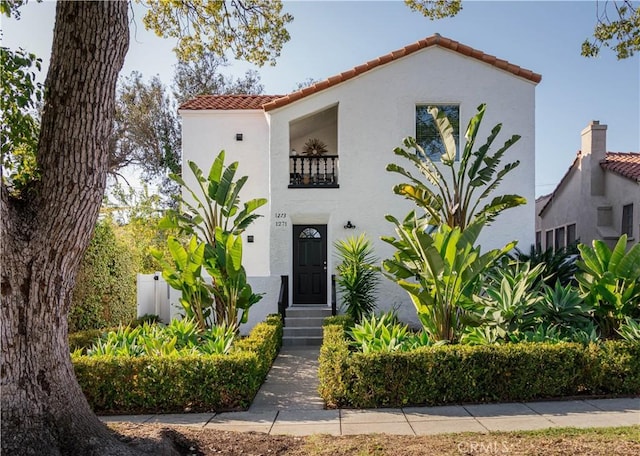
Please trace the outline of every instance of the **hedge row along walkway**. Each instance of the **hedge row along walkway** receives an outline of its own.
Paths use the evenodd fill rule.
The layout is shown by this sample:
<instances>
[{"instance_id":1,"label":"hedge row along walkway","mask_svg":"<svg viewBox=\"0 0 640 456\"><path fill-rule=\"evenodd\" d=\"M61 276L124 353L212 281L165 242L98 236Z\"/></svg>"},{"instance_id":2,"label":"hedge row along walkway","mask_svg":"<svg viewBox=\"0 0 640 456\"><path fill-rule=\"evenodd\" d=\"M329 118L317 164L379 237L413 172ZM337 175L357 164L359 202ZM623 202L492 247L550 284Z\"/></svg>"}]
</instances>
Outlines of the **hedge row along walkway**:
<instances>
[{"instance_id":1,"label":"hedge row along walkway","mask_svg":"<svg viewBox=\"0 0 640 456\"><path fill-rule=\"evenodd\" d=\"M318 348L298 348L284 347L275 361L267 378L248 411L238 412L195 414L148 415L102 417L103 421L114 422L158 423L238 431L254 431L275 434L306 435L317 434L347 435L354 434L382 433L404 435L417 435L462 432L479 432L531 430L555 427L600 427L640 425L640 398L603 399L449 406L354 410L323 410L323 402L317 392Z\"/></svg>"}]
</instances>

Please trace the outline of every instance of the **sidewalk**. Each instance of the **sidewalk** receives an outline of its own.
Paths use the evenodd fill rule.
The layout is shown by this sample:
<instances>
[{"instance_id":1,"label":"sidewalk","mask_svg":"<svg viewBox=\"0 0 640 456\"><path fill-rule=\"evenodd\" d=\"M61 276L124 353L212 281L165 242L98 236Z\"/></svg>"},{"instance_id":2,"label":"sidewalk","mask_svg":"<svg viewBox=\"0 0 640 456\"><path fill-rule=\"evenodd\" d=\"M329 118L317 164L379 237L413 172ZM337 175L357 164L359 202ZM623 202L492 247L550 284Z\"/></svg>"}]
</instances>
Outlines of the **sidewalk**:
<instances>
[{"instance_id":1,"label":"sidewalk","mask_svg":"<svg viewBox=\"0 0 640 456\"><path fill-rule=\"evenodd\" d=\"M217 413L117 416L100 418L106 422L159 423L244 432L252 431L273 434L305 435L318 434L344 435L378 433L405 435L418 435L463 432L474 432L485 433L496 431L532 430L555 427L603 427L640 425L640 398L605 399L469 405L460 406L418 407L354 410L349 409L323 410L323 402L317 393L318 348L299 348L285 347L280 352L267 378L248 411Z\"/></svg>"}]
</instances>

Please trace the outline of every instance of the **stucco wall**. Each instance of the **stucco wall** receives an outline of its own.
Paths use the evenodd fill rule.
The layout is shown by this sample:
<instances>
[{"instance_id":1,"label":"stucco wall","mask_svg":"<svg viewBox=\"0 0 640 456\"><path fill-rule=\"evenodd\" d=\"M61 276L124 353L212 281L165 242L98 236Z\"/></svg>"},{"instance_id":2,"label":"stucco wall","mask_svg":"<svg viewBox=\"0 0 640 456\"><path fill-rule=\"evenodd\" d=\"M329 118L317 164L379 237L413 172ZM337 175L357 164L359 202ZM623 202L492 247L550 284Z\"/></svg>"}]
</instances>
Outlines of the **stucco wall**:
<instances>
[{"instance_id":1,"label":"stucco wall","mask_svg":"<svg viewBox=\"0 0 640 456\"><path fill-rule=\"evenodd\" d=\"M535 85L493 67L455 53L437 48L430 48L371 71L344 83L268 113L271 124L271 243L273 254L271 258L271 274L292 274L292 224L323 223L328 225L329 246L335 241L364 231L374 240L377 255L382 258L390 256L393 250L379 240L380 235L392 234L392 225L384 220L384 215L390 213L401 219L413 206L391 192L392 186L400 181L398 176L384 171L387 163L398 162L392 151L406 136L415 135L415 104L443 103L460 105L461 138L470 117L474 115L479 104L487 102L487 109L476 145L482 144L495 124L503 122L503 129L496 143L500 145L513 134L521 134L521 140L507 152L503 164L518 159L521 165L506 177L498 193L516 193L528 198L528 205L504 212L493 225L484 231L480 242L484 249L498 247L516 238L526 250L534 241L534 137ZM289 122L338 103L339 189L288 189ZM381 292L381 302L387 307L402 306L401 315L410 306L404 292L394 284L385 282ZM328 274L335 270L335 258L330 247ZM343 229L348 220L358 227L354 230ZM407 315L416 315L410 308Z\"/></svg>"},{"instance_id":2,"label":"stucco wall","mask_svg":"<svg viewBox=\"0 0 640 456\"><path fill-rule=\"evenodd\" d=\"M225 163L228 167L234 160L239 162L236 178L246 175L250 176L240 194L241 201L257 198L267 198L269 202L256 212L263 216L254 222L243 235L243 263L249 276L269 276L269 249L270 205L269 172L269 133L267 121L263 110L223 111L181 111L182 120L183 176L189 186L195 185L195 179L187 165L187 159L196 162L206 174L220 150L225 150ZM236 141L236 133L242 133L243 141ZM254 243L247 242L248 236L253 236ZM185 191L184 196L190 197Z\"/></svg>"},{"instance_id":3,"label":"stucco wall","mask_svg":"<svg viewBox=\"0 0 640 456\"><path fill-rule=\"evenodd\" d=\"M640 241L640 184L611 172L606 172L604 180L605 193L612 207L612 217L615 230L620 234L622 227L622 209L624 205L633 204L633 234L630 240L636 243Z\"/></svg>"}]
</instances>

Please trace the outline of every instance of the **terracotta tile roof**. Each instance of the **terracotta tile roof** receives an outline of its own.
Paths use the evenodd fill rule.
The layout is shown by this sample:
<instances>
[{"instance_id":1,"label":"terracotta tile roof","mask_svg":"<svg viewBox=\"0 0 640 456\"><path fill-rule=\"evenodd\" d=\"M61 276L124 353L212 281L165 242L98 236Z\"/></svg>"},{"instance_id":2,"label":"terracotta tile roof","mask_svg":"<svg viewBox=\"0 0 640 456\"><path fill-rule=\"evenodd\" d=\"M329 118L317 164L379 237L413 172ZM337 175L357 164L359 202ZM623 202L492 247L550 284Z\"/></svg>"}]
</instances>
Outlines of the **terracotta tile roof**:
<instances>
[{"instance_id":1,"label":"terracotta tile roof","mask_svg":"<svg viewBox=\"0 0 640 456\"><path fill-rule=\"evenodd\" d=\"M437 46L457 52L461 54L481 61L538 84L541 80L541 75L508 62L445 37L436 34L429 37L382 56L352 69L275 100L265 103L264 108L267 111L281 107L312 94L353 78L372 69L426 48L433 46Z\"/></svg>"},{"instance_id":2,"label":"terracotta tile roof","mask_svg":"<svg viewBox=\"0 0 640 456\"><path fill-rule=\"evenodd\" d=\"M312 94L346 81L377 67L432 46L437 46L457 52L463 55L476 59L538 84L541 80L541 75L508 62L445 37L436 34L429 37L382 56L378 58L300 90L287 95L201 95L182 104L178 109L183 110L222 110L263 109L267 111L281 107Z\"/></svg>"},{"instance_id":3,"label":"terracotta tile roof","mask_svg":"<svg viewBox=\"0 0 640 456\"><path fill-rule=\"evenodd\" d=\"M181 110L254 110L263 109L263 105L274 100L282 97L282 95L200 95L195 98L187 101L178 107Z\"/></svg>"},{"instance_id":4,"label":"terracotta tile roof","mask_svg":"<svg viewBox=\"0 0 640 456\"><path fill-rule=\"evenodd\" d=\"M608 152L604 160L600 162L600 166L604 169L615 173L637 182L640 182L640 153L618 153Z\"/></svg>"}]
</instances>

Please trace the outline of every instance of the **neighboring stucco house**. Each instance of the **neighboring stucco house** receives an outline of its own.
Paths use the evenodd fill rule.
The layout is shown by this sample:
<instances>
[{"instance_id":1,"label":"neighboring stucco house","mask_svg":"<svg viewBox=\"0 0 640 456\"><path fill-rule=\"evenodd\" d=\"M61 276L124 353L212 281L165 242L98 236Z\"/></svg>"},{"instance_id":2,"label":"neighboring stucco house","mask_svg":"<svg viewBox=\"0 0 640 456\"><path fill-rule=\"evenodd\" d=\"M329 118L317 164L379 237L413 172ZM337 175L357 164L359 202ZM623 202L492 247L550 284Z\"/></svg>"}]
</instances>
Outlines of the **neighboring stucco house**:
<instances>
[{"instance_id":1,"label":"neighboring stucco house","mask_svg":"<svg viewBox=\"0 0 640 456\"><path fill-rule=\"evenodd\" d=\"M536 244L543 249L563 247L577 240L588 245L595 239L603 240L613 246L622 234L627 234L629 244L637 243L640 238L640 153L615 153L606 151L606 136L607 126L593 120L582 132L581 148L572 164L552 193L539 198L536 202Z\"/></svg>"},{"instance_id":2,"label":"neighboring stucco house","mask_svg":"<svg viewBox=\"0 0 640 456\"><path fill-rule=\"evenodd\" d=\"M494 224L483 232L480 242L484 250L503 245L514 239L527 249L534 241L535 87L542 77L538 74L438 35L434 35L289 95L200 96L183 104L179 111L182 118L183 161L193 160L206 170L220 150L226 150L227 162L239 160L239 175L251 176L241 196L246 199L266 196L270 202L260 212L263 216L244 233L244 264L255 290L266 294L264 300L252 309L249 326L276 311L282 275L289 277L289 305L331 305L331 276L335 270L334 242L364 231L373 240L378 258L390 257L392 250L379 236L393 234L392 225L383 218L386 213L403 218L414 206L392 192L393 185L400 182L399 176L385 171L386 164L394 162L409 166L395 157L392 151L407 136L417 136L426 145L431 139L421 131L429 121L425 115L427 105L440 105L459 118L461 149L464 144L464 129L480 104L487 103L487 109L478 139L481 145L496 124L503 122L503 129L496 142L501 144L513 134L521 135L520 141L507 152L503 163L520 159L520 166L508 174L500 188L499 193L517 193L528 199L528 204L502 213ZM397 306L400 318L415 320L415 312L404 290L384 279L379 295L380 307L388 309ZM320 139L328 151L318 156L302 155L305 145L311 139ZM189 183L194 183L190 171L185 169L184 178Z\"/></svg>"}]
</instances>

